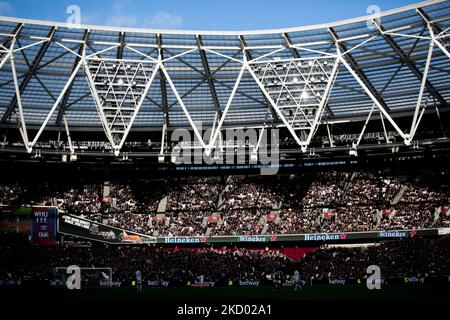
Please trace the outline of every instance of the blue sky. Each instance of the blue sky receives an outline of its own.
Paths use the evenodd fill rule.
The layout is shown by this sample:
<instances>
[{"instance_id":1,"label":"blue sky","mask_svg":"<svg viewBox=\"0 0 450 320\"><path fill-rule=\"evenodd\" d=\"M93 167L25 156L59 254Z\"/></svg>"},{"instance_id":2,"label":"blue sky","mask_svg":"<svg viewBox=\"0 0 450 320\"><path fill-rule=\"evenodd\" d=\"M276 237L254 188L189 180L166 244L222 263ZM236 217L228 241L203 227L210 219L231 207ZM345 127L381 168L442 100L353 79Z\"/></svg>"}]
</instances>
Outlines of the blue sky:
<instances>
[{"instance_id":1,"label":"blue sky","mask_svg":"<svg viewBox=\"0 0 450 320\"><path fill-rule=\"evenodd\" d=\"M142 0L8 0L0 2L0 15L65 22L69 16L66 12L69 5L77 5L81 10L81 23L86 24L132 27L178 29L221 30L243 30L281 28L330 22L343 19L366 15L369 5L377 5L382 11L418 2L418 0L272 0Z\"/></svg>"}]
</instances>

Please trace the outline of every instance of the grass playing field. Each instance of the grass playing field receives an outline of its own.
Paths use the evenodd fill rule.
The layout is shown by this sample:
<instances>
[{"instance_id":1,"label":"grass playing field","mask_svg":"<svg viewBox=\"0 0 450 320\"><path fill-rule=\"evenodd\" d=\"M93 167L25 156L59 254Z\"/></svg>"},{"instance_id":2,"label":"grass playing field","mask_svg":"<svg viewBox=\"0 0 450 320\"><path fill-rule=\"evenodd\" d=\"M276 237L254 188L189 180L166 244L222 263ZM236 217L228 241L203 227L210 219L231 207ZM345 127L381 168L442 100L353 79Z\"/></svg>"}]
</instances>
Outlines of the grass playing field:
<instances>
[{"instance_id":1,"label":"grass playing field","mask_svg":"<svg viewBox=\"0 0 450 320\"><path fill-rule=\"evenodd\" d=\"M144 287L142 294L137 292L135 287L108 288L84 288L80 290L54 289L46 289L38 291L56 299L83 300L136 300L171 301L226 301L230 300L237 301L260 300L269 301L334 301L357 300L361 301L376 300L438 300L450 300L450 283L438 286L392 284L383 286L380 290L368 290L365 285L323 285L307 286L300 290L295 291L291 288L275 289L271 287L226 287L204 288L182 287L154 288ZM23 297L28 292L30 293L35 290L7 289L5 293L12 294L17 294Z\"/></svg>"}]
</instances>

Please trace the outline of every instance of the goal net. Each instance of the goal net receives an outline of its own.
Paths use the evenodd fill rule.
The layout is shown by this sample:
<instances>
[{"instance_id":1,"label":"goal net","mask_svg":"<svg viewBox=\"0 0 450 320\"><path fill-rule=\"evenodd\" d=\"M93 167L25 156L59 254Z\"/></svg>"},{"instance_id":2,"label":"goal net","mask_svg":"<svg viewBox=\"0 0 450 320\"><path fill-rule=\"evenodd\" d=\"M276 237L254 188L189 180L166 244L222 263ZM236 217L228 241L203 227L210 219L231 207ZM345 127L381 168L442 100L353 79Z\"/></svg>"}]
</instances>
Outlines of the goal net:
<instances>
[{"instance_id":1,"label":"goal net","mask_svg":"<svg viewBox=\"0 0 450 320\"><path fill-rule=\"evenodd\" d=\"M113 278L112 267L80 267L80 278L81 286L91 286L110 287L114 285ZM54 286L66 286L67 279L74 273L71 272L67 272L68 267L56 267L54 271Z\"/></svg>"}]
</instances>

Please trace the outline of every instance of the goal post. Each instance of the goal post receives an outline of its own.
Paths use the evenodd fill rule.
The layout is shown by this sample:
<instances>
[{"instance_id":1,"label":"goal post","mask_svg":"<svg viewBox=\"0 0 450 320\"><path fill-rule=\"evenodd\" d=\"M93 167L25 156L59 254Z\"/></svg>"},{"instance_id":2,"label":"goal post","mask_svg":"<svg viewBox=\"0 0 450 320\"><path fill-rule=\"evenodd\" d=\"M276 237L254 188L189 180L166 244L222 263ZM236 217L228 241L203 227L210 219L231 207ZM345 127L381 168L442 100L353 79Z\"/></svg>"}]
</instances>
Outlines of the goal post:
<instances>
[{"instance_id":1,"label":"goal post","mask_svg":"<svg viewBox=\"0 0 450 320\"><path fill-rule=\"evenodd\" d=\"M81 282L90 285L94 283L99 286L106 286L111 287L113 282L113 273L111 267L79 267L80 272ZM71 275L66 273L69 267L55 267L55 279L61 280L64 285L65 279Z\"/></svg>"}]
</instances>

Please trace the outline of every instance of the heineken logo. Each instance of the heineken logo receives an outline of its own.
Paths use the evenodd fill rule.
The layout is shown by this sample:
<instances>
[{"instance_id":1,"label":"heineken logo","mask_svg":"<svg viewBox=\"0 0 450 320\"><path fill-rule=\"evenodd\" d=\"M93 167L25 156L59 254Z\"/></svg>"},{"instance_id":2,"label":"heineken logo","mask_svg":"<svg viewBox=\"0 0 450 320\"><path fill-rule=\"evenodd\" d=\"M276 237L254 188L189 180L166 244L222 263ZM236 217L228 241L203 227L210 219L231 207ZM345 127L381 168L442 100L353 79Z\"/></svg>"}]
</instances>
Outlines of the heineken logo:
<instances>
[{"instance_id":1,"label":"heineken logo","mask_svg":"<svg viewBox=\"0 0 450 320\"><path fill-rule=\"evenodd\" d=\"M201 239L202 238L192 237L165 237L164 240L165 243L172 244L181 244L198 243L202 242ZM203 242L207 240L205 238L205 240Z\"/></svg>"},{"instance_id":2,"label":"heineken logo","mask_svg":"<svg viewBox=\"0 0 450 320\"><path fill-rule=\"evenodd\" d=\"M239 239L240 242L267 242L266 237L262 236L240 236Z\"/></svg>"},{"instance_id":3,"label":"heineken logo","mask_svg":"<svg viewBox=\"0 0 450 320\"><path fill-rule=\"evenodd\" d=\"M305 237L305 241L321 241L338 240L345 239L347 235L343 234L329 234L323 233L325 234L306 234Z\"/></svg>"},{"instance_id":4,"label":"heineken logo","mask_svg":"<svg viewBox=\"0 0 450 320\"><path fill-rule=\"evenodd\" d=\"M408 236L406 235L408 235L406 231L382 231L379 233L379 237L384 238L403 238ZM414 236L415 235L415 231L413 231L414 233L414 235L413 235L411 231L411 236Z\"/></svg>"}]
</instances>

